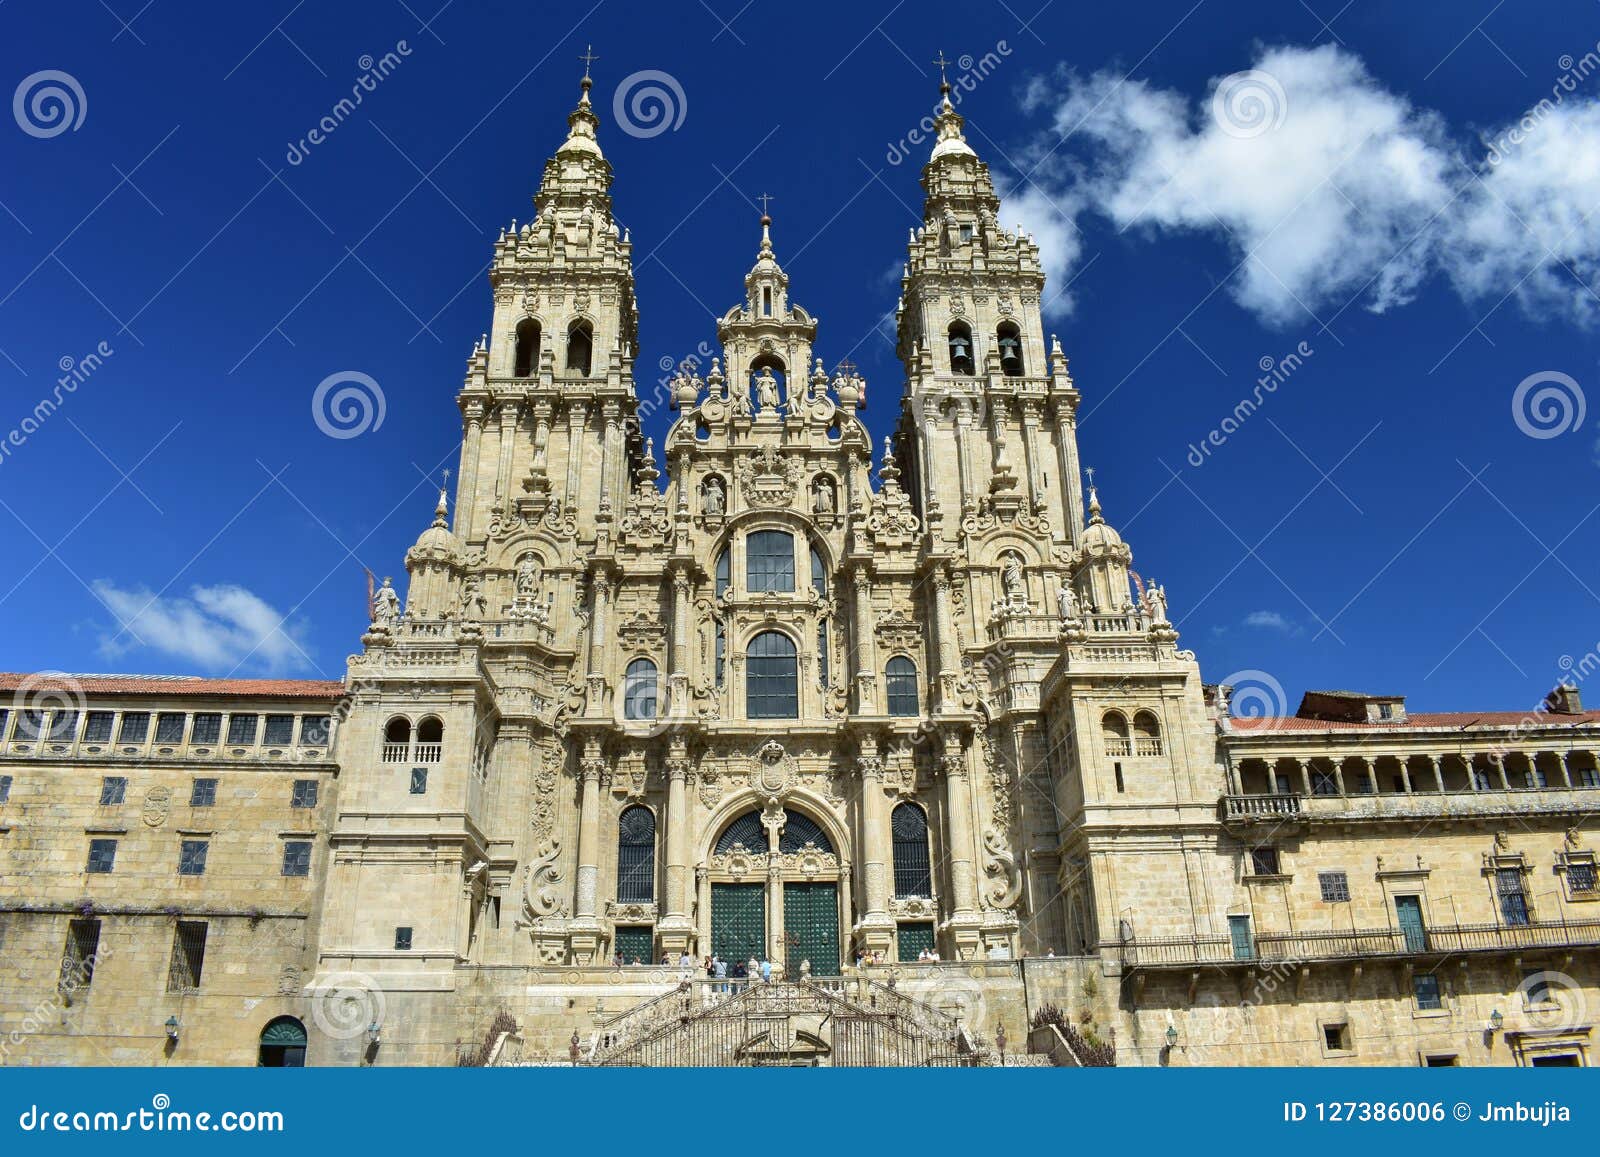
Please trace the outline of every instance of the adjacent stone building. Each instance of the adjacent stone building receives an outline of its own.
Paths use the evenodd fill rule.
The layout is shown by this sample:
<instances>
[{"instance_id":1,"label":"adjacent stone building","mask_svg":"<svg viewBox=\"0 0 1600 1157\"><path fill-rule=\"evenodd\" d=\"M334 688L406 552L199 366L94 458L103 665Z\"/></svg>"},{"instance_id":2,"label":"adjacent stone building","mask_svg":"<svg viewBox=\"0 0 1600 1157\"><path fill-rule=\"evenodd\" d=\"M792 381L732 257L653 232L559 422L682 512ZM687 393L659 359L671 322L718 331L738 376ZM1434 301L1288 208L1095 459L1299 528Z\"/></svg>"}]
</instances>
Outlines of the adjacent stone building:
<instances>
[{"instance_id":1,"label":"adjacent stone building","mask_svg":"<svg viewBox=\"0 0 1600 1157\"><path fill-rule=\"evenodd\" d=\"M878 449L858 416L868 387L793 296L766 215L739 300L717 321L718 356L685 363L653 394L639 385L631 238L613 219L588 79L525 222L501 232L491 268L493 318L467 363L458 485L406 556L406 601L386 582L343 684L9 677L17 708L0 745L0 1012L12 1062L447 1063L482 1040L494 1060L579 1056L612 1063L963 1063L1027 1049L1072 1064L1071 1034L1028 1027L1051 1004L1125 1064L1588 1063L1600 993L1600 917L1592 846L1600 804L1600 720L1563 687L1536 713L1406 715L1403 697L1313 692L1295 714L1236 720L1172 625L1164 586L1140 578L1078 462L1078 390L1040 316L1044 279L1033 239L1001 225L996 191L946 94L924 176L924 224L911 234L896 325L905 376L900 423ZM677 961L771 959L790 985L733 995ZM664 1051L663 1024L702 1024L704 1052ZM641 434L641 419L663 404L677 415L659 448Z\"/></svg>"}]
</instances>

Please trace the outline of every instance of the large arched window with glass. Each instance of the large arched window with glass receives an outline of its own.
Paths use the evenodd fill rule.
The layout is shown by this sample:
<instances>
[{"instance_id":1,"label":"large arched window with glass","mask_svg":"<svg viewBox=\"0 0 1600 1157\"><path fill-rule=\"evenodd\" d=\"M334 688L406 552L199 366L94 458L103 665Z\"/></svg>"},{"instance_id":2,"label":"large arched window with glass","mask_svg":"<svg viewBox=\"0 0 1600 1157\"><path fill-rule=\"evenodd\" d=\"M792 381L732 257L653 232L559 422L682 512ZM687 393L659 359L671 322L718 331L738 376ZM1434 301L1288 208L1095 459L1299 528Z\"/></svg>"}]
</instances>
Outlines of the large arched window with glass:
<instances>
[{"instance_id":1,"label":"large arched window with glass","mask_svg":"<svg viewBox=\"0 0 1600 1157\"><path fill-rule=\"evenodd\" d=\"M648 658L638 658L629 663L625 671L624 686L624 718L629 719L654 719L657 713L658 681L657 666Z\"/></svg>"},{"instance_id":2,"label":"large arched window with glass","mask_svg":"<svg viewBox=\"0 0 1600 1157\"><path fill-rule=\"evenodd\" d=\"M798 664L795 644L784 634L773 630L758 635L751 641L747 653L746 715L749 719L791 719L798 717Z\"/></svg>"},{"instance_id":3,"label":"large arched window with glass","mask_svg":"<svg viewBox=\"0 0 1600 1157\"><path fill-rule=\"evenodd\" d=\"M538 364L541 333L538 323L530 318L525 318L516 326L514 349L514 376L521 378L531 377Z\"/></svg>"},{"instance_id":4,"label":"large arched window with glass","mask_svg":"<svg viewBox=\"0 0 1600 1157\"><path fill-rule=\"evenodd\" d=\"M656 823L654 814L645 806L636 805L625 808L619 819L617 900L622 903L648 903L654 900L654 882Z\"/></svg>"},{"instance_id":5,"label":"large arched window with glass","mask_svg":"<svg viewBox=\"0 0 1600 1157\"><path fill-rule=\"evenodd\" d=\"M896 716L915 716L919 713L917 671L913 661L903 655L889 659L885 669L886 694L889 714Z\"/></svg>"},{"instance_id":6,"label":"large arched window with glass","mask_svg":"<svg viewBox=\"0 0 1600 1157\"><path fill-rule=\"evenodd\" d=\"M931 875L927 817L920 807L910 802L902 802L891 813L891 823L895 892L897 898L918 897L931 898Z\"/></svg>"},{"instance_id":7,"label":"large arched window with glass","mask_svg":"<svg viewBox=\"0 0 1600 1157\"><path fill-rule=\"evenodd\" d=\"M750 533L746 540L747 572L747 591L752 592L793 592L795 588L795 550L793 536L787 532L776 530L761 530Z\"/></svg>"}]
</instances>

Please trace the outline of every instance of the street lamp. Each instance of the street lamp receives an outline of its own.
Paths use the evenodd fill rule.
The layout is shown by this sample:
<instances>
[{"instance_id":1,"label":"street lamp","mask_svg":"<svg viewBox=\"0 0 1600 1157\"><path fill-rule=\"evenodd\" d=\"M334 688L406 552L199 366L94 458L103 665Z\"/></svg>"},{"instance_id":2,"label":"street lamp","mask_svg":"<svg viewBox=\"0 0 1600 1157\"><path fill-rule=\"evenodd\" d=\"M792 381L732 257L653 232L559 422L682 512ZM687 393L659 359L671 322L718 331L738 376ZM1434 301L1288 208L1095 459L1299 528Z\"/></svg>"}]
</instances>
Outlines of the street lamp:
<instances>
[{"instance_id":1,"label":"street lamp","mask_svg":"<svg viewBox=\"0 0 1600 1157\"><path fill-rule=\"evenodd\" d=\"M375 1019L369 1025L367 1031L367 1037L370 1048L376 1049L381 1042L380 1025Z\"/></svg>"},{"instance_id":2,"label":"street lamp","mask_svg":"<svg viewBox=\"0 0 1600 1157\"><path fill-rule=\"evenodd\" d=\"M1504 1016L1497 1007L1491 1013L1489 1019L1489 1026L1492 1031L1498 1031L1503 1027L1504 1021Z\"/></svg>"},{"instance_id":3,"label":"street lamp","mask_svg":"<svg viewBox=\"0 0 1600 1157\"><path fill-rule=\"evenodd\" d=\"M173 1044L177 1043L179 1039L181 1023L175 1014L167 1018L164 1026L168 1040Z\"/></svg>"},{"instance_id":4,"label":"street lamp","mask_svg":"<svg viewBox=\"0 0 1600 1157\"><path fill-rule=\"evenodd\" d=\"M1165 1034L1165 1038L1169 1049L1175 1047L1179 1038L1179 1034L1174 1024L1169 1023L1168 1027Z\"/></svg>"}]
</instances>

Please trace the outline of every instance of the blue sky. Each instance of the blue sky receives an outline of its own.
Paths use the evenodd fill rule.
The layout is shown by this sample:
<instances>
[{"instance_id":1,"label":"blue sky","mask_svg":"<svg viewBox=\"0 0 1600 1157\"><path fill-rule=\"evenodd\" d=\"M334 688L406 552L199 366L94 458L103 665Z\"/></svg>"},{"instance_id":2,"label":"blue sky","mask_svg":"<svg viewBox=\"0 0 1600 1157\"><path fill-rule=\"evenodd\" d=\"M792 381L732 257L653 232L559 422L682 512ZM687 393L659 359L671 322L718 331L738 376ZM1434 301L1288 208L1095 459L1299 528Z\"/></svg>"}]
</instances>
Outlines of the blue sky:
<instances>
[{"instance_id":1,"label":"blue sky","mask_svg":"<svg viewBox=\"0 0 1600 1157\"><path fill-rule=\"evenodd\" d=\"M775 244L797 300L820 318L819 352L830 365L848 354L868 377L875 437L889 430L902 380L881 320L893 305L927 145L902 144L936 99L938 51L955 61L970 140L1007 189L1005 224L1022 218L1050 255L1052 316L1085 402L1080 445L1141 572L1166 584L1174 617L1209 679L1263 671L1295 702L1307 686L1406 692L1414 708L1527 707L1600 641L1597 533L1600 219L1600 76L1582 62L1600 40L1600 8L1587 0L1537 5L1156 2L1119 6L985 2L792 8L727 0L682 5L580 4L543 16L527 5L436 2L187 6L164 0L0 7L0 80L16 97L0 131L0 511L8 545L0 601L6 668L339 676L363 626L364 568L399 576L405 549L430 519L439 469L454 465L460 429L453 397L490 307L485 267L497 229L528 211L544 160L561 140L588 43L618 219L632 231L641 315L640 386L714 336L713 318L736 300L758 241L754 196L771 192ZM312 392L341 370L369 374L386 398L383 424L354 438L328 438L312 420ZM672 78L675 128L629 134L612 115L618 84L646 70ZM399 61L337 128L291 163L290 149L388 52ZM1198 452L1270 366L1308 349L1247 419ZM41 423L23 425L61 375L103 346L110 351ZM75 106L65 126L31 96L54 86Z\"/></svg>"}]
</instances>

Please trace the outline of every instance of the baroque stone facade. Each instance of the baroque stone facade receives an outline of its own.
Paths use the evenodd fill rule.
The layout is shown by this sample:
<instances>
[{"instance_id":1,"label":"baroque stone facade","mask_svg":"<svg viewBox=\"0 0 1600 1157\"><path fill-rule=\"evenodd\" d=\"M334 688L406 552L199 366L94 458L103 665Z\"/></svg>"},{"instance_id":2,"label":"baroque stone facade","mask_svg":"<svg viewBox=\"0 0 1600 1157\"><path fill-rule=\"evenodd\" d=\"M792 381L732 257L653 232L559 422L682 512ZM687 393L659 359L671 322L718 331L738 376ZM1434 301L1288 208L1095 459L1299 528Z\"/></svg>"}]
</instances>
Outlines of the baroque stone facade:
<instances>
[{"instance_id":1,"label":"baroque stone facade","mask_svg":"<svg viewBox=\"0 0 1600 1157\"><path fill-rule=\"evenodd\" d=\"M768 957L792 978L849 976L865 952L907 993L958 1010L972 1030L1066 1056L1031 1019L1054 1003L1130 1064L1588 1062L1600 981L1593 839L1600 802L1600 729L1567 689L1537 714L1406 716L1402 698L1311 693L1296 716L1232 719L1227 687L1203 686L1195 654L1179 648L1163 586L1143 580L1078 464L1078 390L1040 315L1044 278L1033 239L1002 227L995 188L946 97L924 176L925 223L911 234L896 325L905 378L900 422L879 453L859 417L867 385L847 362L828 372L818 320L793 299L766 216L740 301L717 320L718 357L678 367L665 400L677 415L659 449L641 434L631 239L613 220L588 80L525 223L501 232L490 271L494 313L458 395L464 433L456 487L407 555L406 599L385 583L344 684L87 685L84 707L149 712L183 694L215 696L219 713L272 716L270 696L298 696L336 719L320 745L91 745L73 731L56 751L10 739L0 760L20 786L0 810L4 950L29 964L3 994L6 1031L44 1019L16 1054L51 1061L128 1060L254 1063L263 1031L293 1019L314 1063L447 1063L505 1010L528 1057L604 1053L639 1004L679 985L679 956ZM289 760L327 785L302 820L256 789L217 833L238 870L179 880L163 862L121 858L111 873L79 871L101 829L154 849L151 819L205 770L254 785L281 781ZM79 922L128 909L127 940L179 969L183 923L216 928L204 982L167 989L119 958L71 991L57 976ZM94 768L116 764L143 805L87 803ZM313 844L304 878L275 875L272 841ZM69 997L96 1017L51 1019ZM292 1024L264 1047L294 1048ZM263 924L294 926L259 943Z\"/></svg>"}]
</instances>

